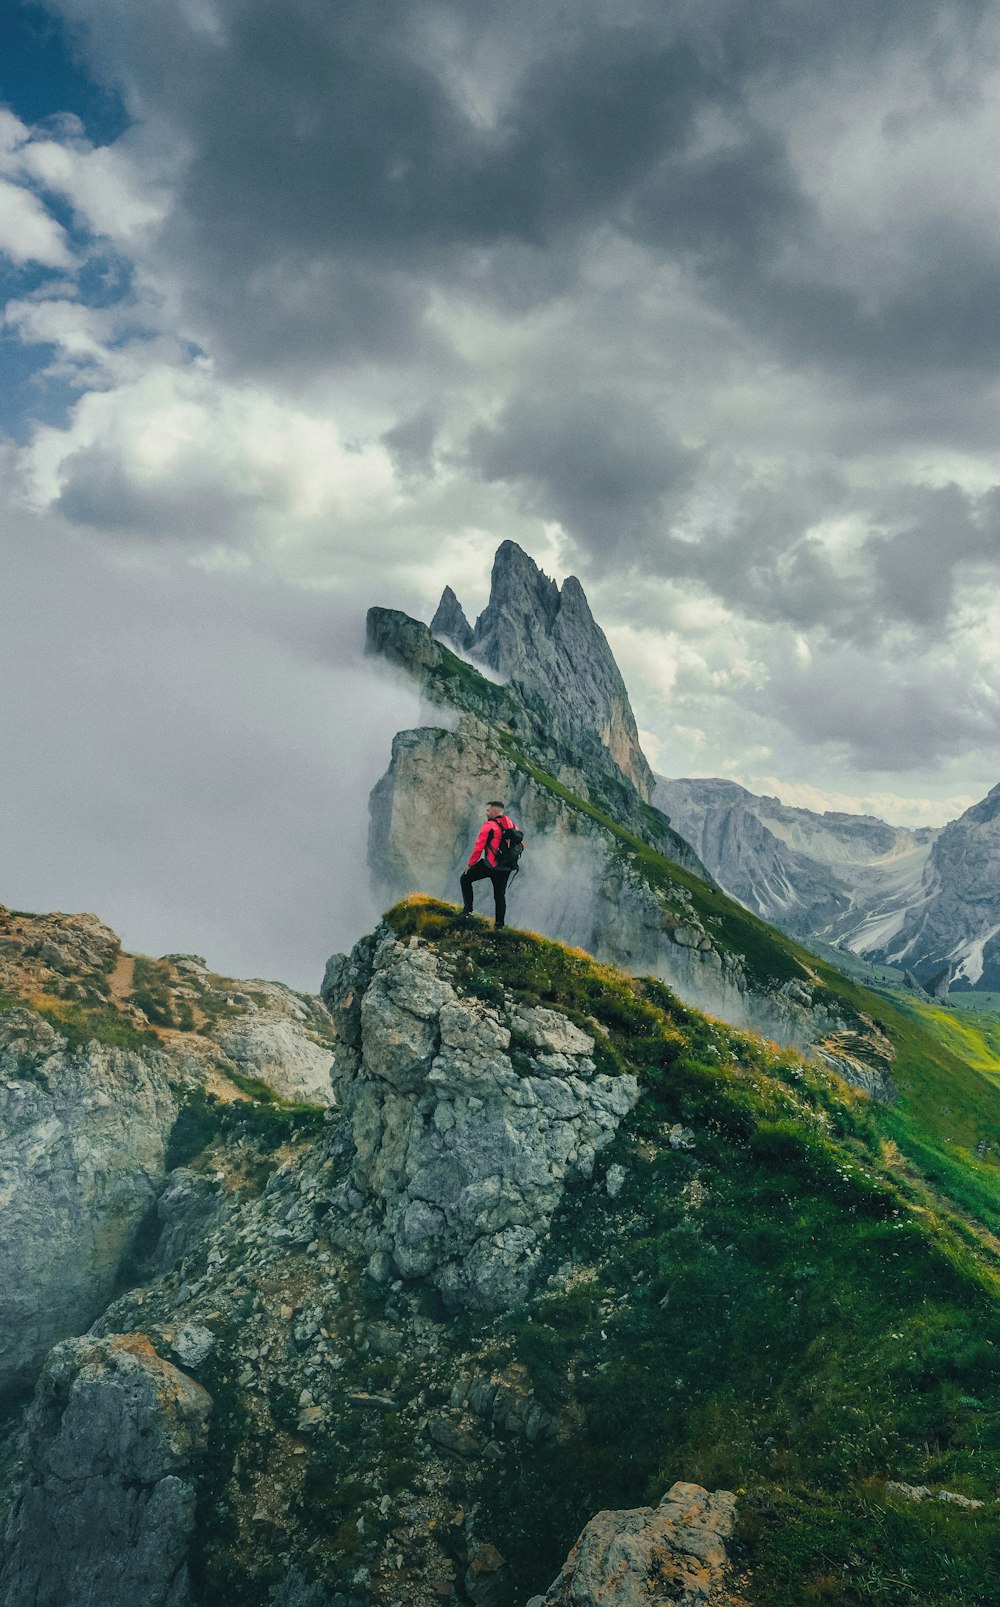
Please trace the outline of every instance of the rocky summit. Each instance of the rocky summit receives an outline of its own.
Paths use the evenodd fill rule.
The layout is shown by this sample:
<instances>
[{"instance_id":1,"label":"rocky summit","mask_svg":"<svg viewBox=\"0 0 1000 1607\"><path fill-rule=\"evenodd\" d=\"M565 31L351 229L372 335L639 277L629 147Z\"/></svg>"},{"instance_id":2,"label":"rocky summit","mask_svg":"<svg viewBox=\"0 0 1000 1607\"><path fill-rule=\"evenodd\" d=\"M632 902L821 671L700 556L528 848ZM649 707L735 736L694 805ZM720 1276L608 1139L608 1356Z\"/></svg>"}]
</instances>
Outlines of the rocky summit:
<instances>
[{"instance_id":1,"label":"rocky summit","mask_svg":"<svg viewBox=\"0 0 1000 1607\"><path fill-rule=\"evenodd\" d=\"M617 766L647 803L653 798L653 775L642 751L627 691L604 633L594 619L580 582L570 575L560 589L515 542L505 541L497 550L493 566L489 603L471 628L452 589L446 588L431 625L432 633L446 639L499 678L545 700L549 708L553 730L578 743L580 734L595 732Z\"/></svg>"}]
</instances>

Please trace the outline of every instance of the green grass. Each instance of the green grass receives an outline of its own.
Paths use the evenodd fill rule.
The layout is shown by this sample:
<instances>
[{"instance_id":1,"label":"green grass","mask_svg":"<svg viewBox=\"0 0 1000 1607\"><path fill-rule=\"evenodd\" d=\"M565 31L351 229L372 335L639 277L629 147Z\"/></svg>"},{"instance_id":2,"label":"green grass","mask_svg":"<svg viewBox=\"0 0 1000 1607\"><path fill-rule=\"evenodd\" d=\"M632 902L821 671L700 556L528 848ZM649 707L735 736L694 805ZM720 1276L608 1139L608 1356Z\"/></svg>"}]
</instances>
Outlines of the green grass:
<instances>
[{"instance_id":1,"label":"green grass","mask_svg":"<svg viewBox=\"0 0 1000 1607\"><path fill-rule=\"evenodd\" d=\"M560 1424L556 1435L485 1472L480 1493L486 1530L511 1560L523 1595L545 1587L583 1523L598 1509L654 1502L676 1478L740 1491L740 1555L752 1570L754 1607L789 1607L815 1601L888 1607L987 1607L1000 1561L1000 1263L928 1190L915 1200L885 1144L885 1114L838 1079L680 1005L663 983L634 979L531 934L456 923L449 906L411 900L387 916L399 934L427 937L450 957L458 987L483 997L483 978L528 1002L554 1003L597 1034L604 1066L636 1072L644 1097L607 1159L627 1161L627 1185L617 1202L586 1186L570 1191L553 1227L547 1265L591 1269L574 1287L545 1290L497 1334L501 1354L527 1366L538 1399ZM900 1502L885 1493L886 1479L946 1487L990 1502L978 1513ZM672 1150L665 1135L680 1120L696 1134L693 1153Z\"/></svg>"},{"instance_id":2,"label":"green grass","mask_svg":"<svg viewBox=\"0 0 1000 1607\"><path fill-rule=\"evenodd\" d=\"M327 1116L327 1107L281 1100L267 1085L260 1084L267 1098L221 1102L200 1088L188 1091L179 1103L177 1116L168 1141L165 1163L166 1171L190 1164L213 1145L226 1139L251 1138L262 1154L269 1155L286 1142L314 1138L321 1132ZM256 1079L234 1079L256 1087Z\"/></svg>"},{"instance_id":3,"label":"green grass","mask_svg":"<svg viewBox=\"0 0 1000 1607\"><path fill-rule=\"evenodd\" d=\"M153 1032L135 1026L124 1018L112 1007L90 1006L41 994L32 994L21 998L8 997L0 1002L0 1010L17 1006L28 1008L50 1023L63 1038L69 1050L82 1049L95 1042L106 1046L142 1052L158 1047L158 1040Z\"/></svg>"},{"instance_id":4,"label":"green grass","mask_svg":"<svg viewBox=\"0 0 1000 1607\"><path fill-rule=\"evenodd\" d=\"M892 1074L901 1097L885 1127L903 1153L960 1206L993 1231L1000 1229L1000 1019L952 1010L898 988L874 990L747 911L730 898L676 864L541 770L505 739L508 757L537 783L604 828L633 856L632 864L682 915L684 907L676 903L677 888L683 889L718 949L744 956L750 984L767 990L793 977L807 981L849 1021L869 1018L884 1028L896 1051Z\"/></svg>"}]
</instances>

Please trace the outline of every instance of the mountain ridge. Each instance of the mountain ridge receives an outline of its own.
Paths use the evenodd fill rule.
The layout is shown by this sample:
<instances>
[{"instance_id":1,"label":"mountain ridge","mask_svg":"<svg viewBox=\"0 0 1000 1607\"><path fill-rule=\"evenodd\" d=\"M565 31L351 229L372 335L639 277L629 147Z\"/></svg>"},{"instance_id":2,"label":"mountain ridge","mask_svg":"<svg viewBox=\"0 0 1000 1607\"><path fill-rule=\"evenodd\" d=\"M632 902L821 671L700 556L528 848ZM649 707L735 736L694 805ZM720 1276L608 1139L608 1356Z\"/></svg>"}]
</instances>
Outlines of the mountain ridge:
<instances>
[{"instance_id":1,"label":"mountain ridge","mask_svg":"<svg viewBox=\"0 0 1000 1607\"><path fill-rule=\"evenodd\" d=\"M876 963L905 967L923 983L940 987L942 975L953 988L992 991L1000 986L1000 785L944 828L895 828L877 817L813 811L787 805L721 778L657 778L656 800L729 893L746 906L801 938L842 946Z\"/></svg>"}]
</instances>

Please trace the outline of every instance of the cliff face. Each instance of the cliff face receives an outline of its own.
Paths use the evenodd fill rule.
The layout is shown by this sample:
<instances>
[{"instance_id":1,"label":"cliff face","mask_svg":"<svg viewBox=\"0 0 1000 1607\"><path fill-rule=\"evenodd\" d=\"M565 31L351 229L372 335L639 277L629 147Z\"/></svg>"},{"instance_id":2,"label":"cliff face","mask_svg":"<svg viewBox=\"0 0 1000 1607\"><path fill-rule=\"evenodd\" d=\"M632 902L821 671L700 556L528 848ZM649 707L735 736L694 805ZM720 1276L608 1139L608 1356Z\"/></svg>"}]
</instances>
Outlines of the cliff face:
<instances>
[{"instance_id":1,"label":"cliff face","mask_svg":"<svg viewBox=\"0 0 1000 1607\"><path fill-rule=\"evenodd\" d=\"M500 990L494 1006L459 995L447 970L428 948L405 946L388 930L329 967L323 993L340 1028L334 1078L349 1133L350 1175L335 1200L352 1220L348 1243L363 1220L362 1242L370 1271L380 1283L396 1277L429 1279L452 1310L505 1310L523 1299L534 1281L548 1229L568 1182L593 1178L595 1162L639 1097L635 1076L597 1072L594 1038L553 1010L525 1007ZM515 1068L512 1043L520 1044Z\"/></svg>"},{"instance_id":2,"label":"cliff face","mask_svg":"<svg viewBox=\"0 0 1000 1607\"><path fill-rule=\"evenodd\" d=\"M541 697L548 707L553 735L571 746L579 746L582 737L595 733L615 764L645 802L652 801L654 778L642 751L627 691L604 634L594 619L579 581L569 576L561 589L514 542L506 541L495 554L489 603L471 631L454 593L447 587L431 626L432 632L459 644L472 659L523 691Z\"/></svg>"},{"instance_id":3,"label":"cliff face","mask_svg":"<svg viewBox=\"0 0 1000 1607\"><path fill-rule=\"evenodd\" d=\"M270 983L233 983L210 972L200 957L179 955L155 962L122 953L118 937L93 916L30 916L0 909L0 1262L0 1399L28 1390L53 1343L84 1330L107 1304L163 1184L168 1151L182 1104L197 1092L236 1102L262 1097L329 1103L332 1027L323 1003Z\"/></svg>"},{"instance_id":4,"label":"cliff face","mask_svg":"<svg viewBox=\"0 0 1000 1607\"><path fill-rule=\"evenodd\" d=\"M190 1475L204 1442L212 1402L198 1383L158 1356L145 1335L66 1341L51 1354L21 1435L22 1474L18 1492L7 1519L0 1573L0 1607L135 1607L194 1607L187 1560L194 1521L195 1491Z\"/></svg>"},{"instance_id":5,"label":"cliff face","mask_svg":"<svg viewBox=\"0 0 1000 1607\"><path fill-rule=\"evenodd\" d=\"M417 681L428 703L447 709L451 717L467 714L506 745L507 752L543 770L568 789L648 841L678 864L706 877L705 869L689 844L673 830L663 813L647 804L610 756L592 725L571 732L555 717L551 700L518 684L497 685L434 638L428 627L397 611L373 607L367 612L366 648Z\"/></svg>"},{"instance_id":6,"label":"cliff face","mask_svg":"<svg viewBox=\"0 0 1000 1607\"><path fill-rule=\"evenodd\" d=\"M54 1341L85 1329L110 1299L122 1260L163 1179L165 1149L177 1112L168 1058L94 1043L72 1050L45 1019L26 1009L11 1009L0 1015L0 1190L4 1203L0 1218L0 1396L29 1387Z\"/></svg>"},{"instance_id":7,"label":"cliff face","mask_svg":"<svg viewBox=\"0 0 1000 1607\"><path fill-rule=\"evenodd\" d=\"M670 780L657 776L656 801L697 850L722 887L749 909L797 935L841 943L860 954L881 950L925 895L924 882L937 831L894 827L874 817L831 812L823 814L782 804L777 798L755 795L737 784L721 779Z\"/></svg>"}]
</instances>

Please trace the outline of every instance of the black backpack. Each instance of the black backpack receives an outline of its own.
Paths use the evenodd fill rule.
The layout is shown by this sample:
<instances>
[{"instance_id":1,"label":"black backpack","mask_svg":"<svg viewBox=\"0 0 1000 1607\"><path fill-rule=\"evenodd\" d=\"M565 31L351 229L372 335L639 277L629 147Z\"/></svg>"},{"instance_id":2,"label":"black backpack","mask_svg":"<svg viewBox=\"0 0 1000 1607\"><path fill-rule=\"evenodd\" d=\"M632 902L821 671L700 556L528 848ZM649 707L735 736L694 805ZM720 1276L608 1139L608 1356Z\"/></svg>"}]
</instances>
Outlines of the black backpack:
<instances>
[{"instance_id":1,"label":"black backpack","mask_svg":"<svg viewBox=\"0 0 1000 1607\"><path fill-rule=\"evenodd\" d=\"M519 868L520 859L523 852L523 832L515 826L503 827L502 829L496 854L496 867L516 872Z\"/></svg>"}]
</instances>

